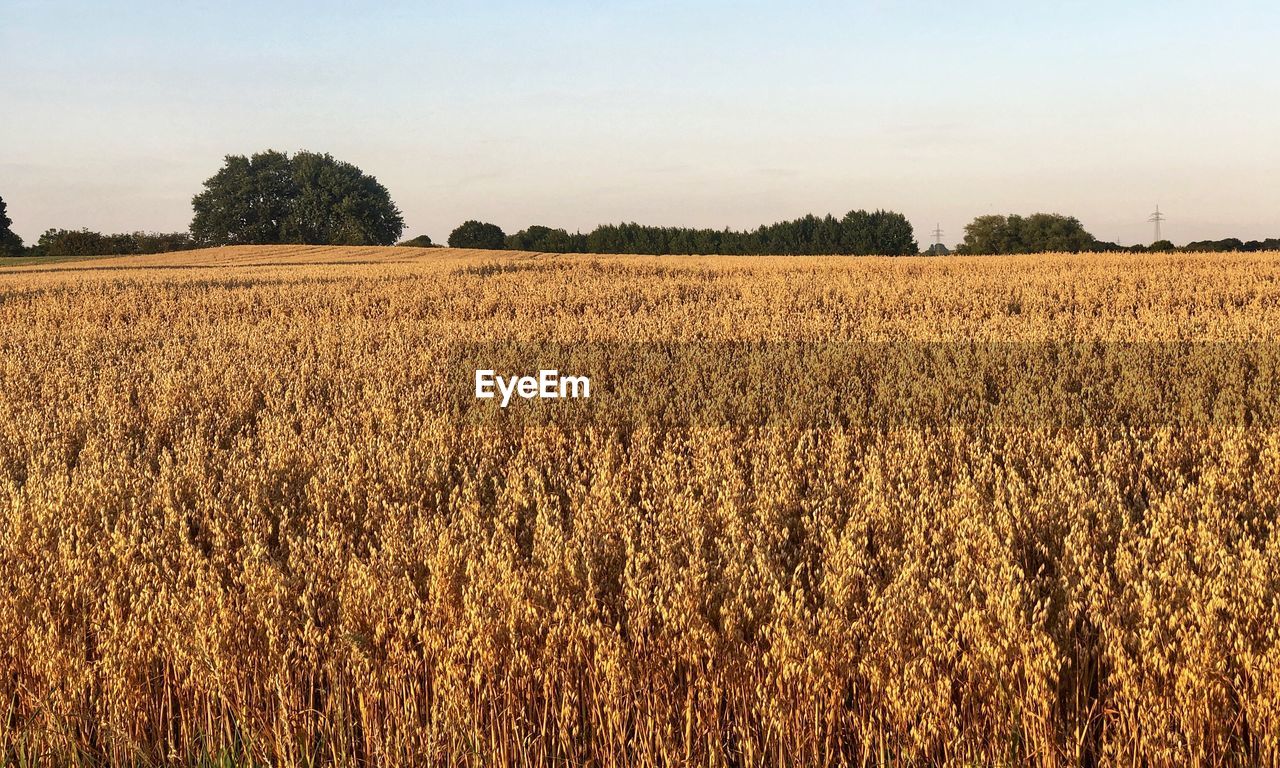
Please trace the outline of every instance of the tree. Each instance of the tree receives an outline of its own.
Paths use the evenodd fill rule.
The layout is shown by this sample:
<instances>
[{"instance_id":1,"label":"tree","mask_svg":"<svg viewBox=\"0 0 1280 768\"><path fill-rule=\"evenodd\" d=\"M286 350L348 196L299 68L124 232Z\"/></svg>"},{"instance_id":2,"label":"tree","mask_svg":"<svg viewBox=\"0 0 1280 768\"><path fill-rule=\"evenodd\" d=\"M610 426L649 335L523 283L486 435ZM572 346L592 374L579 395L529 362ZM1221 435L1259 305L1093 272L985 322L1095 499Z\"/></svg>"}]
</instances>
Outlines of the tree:
<instances>
[{"instance_id":1,"label":"tree","mask_svg":"<svg viewBox=\"0 0 1280 768\"><path fill-rule=\"evenodd\" d=\"M964 241L958 251L968 254L1019 254L1049 252L1079 252L1093 249L1098 241L1082 227L1078 219L1057 214L1038 213L1027 217L994 215L979 216L966 226Z\"/></svg>"},{"instance_id":2,"label":"tree","mask_svg":"<svg viewBox=\"0 0 1280 768\"><path fill-rule=\"evenodd\" d=\"M403 219L384 186L355 166L324 154L302 151L293 156L270 150L249 156L227 155L223 167L204 183L204 191L194 196L191 235L202 245L294 243L345 245L389 245L397 241L403 229Z\"/></svg>"},{"instance_id":3,"label":"tree","mask_svg":"<svg viewBox=\"0 0 1280 768\"><path fill-rule=\"evenodd\" d=\"M961 253L974 254L993 254L1008 253L1017 245L1007 217L1000 215L986 215L977 217L965 227L965 237L958 249Z\"/></svg>"},{"instance_id":4,"label":"tree","mask_svg":"<svg viewBox=\"0 0 1280 768\"><path fill-rule=\"evenodd\" d=\"M83 256L106 255L111 253L109 239L102 234L85 229L77 230L48 229L42 234L37 243L37 248L42 255L53 256Z\"/></svg>"},{"instance_id":5,"label":"tree","mask_svg":"<svg viewBox=\"0 0 1280 768\"><path fill-rule=\"evenodd\" d=\"M296 197L291 204L291 215L286 219L285 242L343 245L391 245L398 240L403 230L403 221L400 212L392 202L385 187L353 165L338 161L327 154L299 152L292 159Z\"/></svg>"},{"instance_id":6,"label":"tree","mask_svg":"<svg viewBox=\"0 0 1280 768\"><path fill-rule=\"evenodd\" d=\"M1175 245L1170 241L1166 239L1162 239L1152 243L1148 250L1151 252L1172 252L1176 250Z\"/></svg>"},{"instance_id":7,"label":"tree","mask_svg":"<svg viewBox=\"0 0 1280 768\"><path fill-rule=\"evenodd\" d=\"M429 247L435 247L429 235L423 234L397 244L402 247L418 247L422 248Z\"/></svg>"},{"instance_id":8,"label":"tree","mask_svg":"<svg viewBox=\"0 0 1280 768\"><path fill-rule=\"evenodd\" d=\"M574 235L569 234L565 229L555 229L545 226L534 225L506 237L505 248L512 250L535 251L541 252L560 253L576 252L577 248Z\"/></svg>"},{"instance_id":9,"label":"tree","mask_svg":"<svg viewBox=\"0 0 1280 768\"><path fill-rule=\"evenodd\" d=\"M6 203L0 197L0 256L18 256L23 252L23 243L20 237L10 229L12 222L8 216Z\"/></svg>"},{"instance_id":10,"label":"tree","mask_svg":"<svg viewBox=\"0 0 1280 768\"><path fill-rule=\"evenodd\" d=\"M464 248L500 250L505 248L506 236L502 229L496 225L469 219L452 232L448 239L448 246L454 248Z\"/></svg>"},{"instance_id":11,"label":"tree","mask_svg":"<svg viewBox=\"0 0 1280 768\"><path fill-rule=\"evenodd\" d=\"M880 210L871 213L860 210L849 212L841 221L841 253L856 255L913 255L918 253L918 245L914 238L913 228L905 216L899 213Z\"/></svg>"}]
</instances>

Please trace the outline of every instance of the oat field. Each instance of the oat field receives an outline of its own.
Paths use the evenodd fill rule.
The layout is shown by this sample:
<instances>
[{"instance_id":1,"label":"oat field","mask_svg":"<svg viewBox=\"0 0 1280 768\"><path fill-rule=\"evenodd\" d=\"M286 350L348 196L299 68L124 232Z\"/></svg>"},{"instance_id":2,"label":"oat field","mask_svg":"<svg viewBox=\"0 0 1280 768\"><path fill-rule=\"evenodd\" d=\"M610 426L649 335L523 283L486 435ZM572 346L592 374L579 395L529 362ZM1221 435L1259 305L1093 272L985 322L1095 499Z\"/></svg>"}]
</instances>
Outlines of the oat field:
<instances>
[{"instance_id":1,"label":"oat field","mask_svg":"<svg viewBox=\"0 0 1280 768\"><path fill-rule=\"evenodd\" d=\"M0 761L7 765L536 766L1243 766L1280 764L1280 254L900 258L606 257L420 249L244 247L0 269ZM477 367L526 372L540 366L591 374L590 400L496 404L472 396Z\"/></svg>"}]
</instances>

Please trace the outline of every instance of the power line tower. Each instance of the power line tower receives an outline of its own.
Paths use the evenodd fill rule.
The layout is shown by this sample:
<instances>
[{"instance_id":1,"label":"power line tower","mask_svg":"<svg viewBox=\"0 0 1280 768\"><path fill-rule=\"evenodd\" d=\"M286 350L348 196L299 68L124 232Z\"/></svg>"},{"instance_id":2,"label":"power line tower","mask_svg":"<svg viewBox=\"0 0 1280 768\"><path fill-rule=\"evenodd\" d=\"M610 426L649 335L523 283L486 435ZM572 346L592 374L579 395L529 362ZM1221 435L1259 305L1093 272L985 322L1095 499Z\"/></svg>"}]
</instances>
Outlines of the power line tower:
<instances>
[{"instance_id":1,"label":"power line tower","mask_svg":"<svg viewBox=\"0 0 1280 768\"><path fill-rule=\"evenodd\" d=\"M935 228L932 232L935 238L935 245L940 247L942 243L943 232L940 227L940 223L935 225Z\"/></svg>"},{"instance_id":2,"label":"power line tower","mask_svg":"<svg viewBox=\"0 0 1280 768\"><path fill-rule=\"evenodd\" d=\"M1162 239L1161 234L1161 223L1166 220L1166 216L1160 212L1158 204L1155 211L1147 221L1154 223L1155 242L1158 242Z\"/></svg>"}]
</instances>

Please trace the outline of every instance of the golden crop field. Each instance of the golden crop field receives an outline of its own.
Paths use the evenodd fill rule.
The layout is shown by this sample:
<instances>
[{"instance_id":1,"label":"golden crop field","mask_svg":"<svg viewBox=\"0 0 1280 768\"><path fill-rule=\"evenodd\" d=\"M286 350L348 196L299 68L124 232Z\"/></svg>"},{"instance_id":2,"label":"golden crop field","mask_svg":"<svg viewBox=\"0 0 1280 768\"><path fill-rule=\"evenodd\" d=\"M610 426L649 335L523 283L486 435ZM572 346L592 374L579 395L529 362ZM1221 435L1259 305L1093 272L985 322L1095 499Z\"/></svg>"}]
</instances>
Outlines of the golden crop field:
<instances>
[{"instance_id":1,"label":"golden crop field","mask_svg":"<svg viewBox=\"0 0 1280 768\"><path fill-rule=\"evenodd\" d=\"M0 268L0 748L6 765L541 766L1076 765L1278 765L1280 746L1280 254L1099 255L960 258L626 257L282 245ZM474 398L473 375L481 367L522 373L548 367L591 374L590 399L499 404Z\"/></svg>"}]
</instances>

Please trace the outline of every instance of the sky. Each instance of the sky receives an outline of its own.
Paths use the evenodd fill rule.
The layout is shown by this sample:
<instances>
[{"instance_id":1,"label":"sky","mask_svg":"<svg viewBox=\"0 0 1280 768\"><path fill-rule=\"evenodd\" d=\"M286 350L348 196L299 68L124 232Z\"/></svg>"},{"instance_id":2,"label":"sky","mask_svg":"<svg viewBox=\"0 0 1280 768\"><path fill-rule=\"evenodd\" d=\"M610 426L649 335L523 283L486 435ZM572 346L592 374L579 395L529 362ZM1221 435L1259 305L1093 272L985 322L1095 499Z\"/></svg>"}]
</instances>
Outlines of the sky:
<instances>
[{"instance_id":1,"label":"sky","mask_svg":"<svg viewBox=\"0 0 1280 768\"><path fill-rule=\"evenodd\" d=\"M982 214L1054 212L1077 216L1096 237L1128 244L1153 240L1149 216L1157 204L1168 217L1163 233L1177 244L1199 239L1280 237L1280 5L1273 1L967 2L919 0L818 3L687 0L680 2L241 2L88 2L0 0L0 191L18 234L31 243L48 227L180 232L190 224L192 197L230 154L303 149L330 153L379 178L404 213L407 237L426 233L438 242L466 218L492 221L510 233L533 223L586 231L606 221L742 229L806 214L882 208L906 213L923 248L939 225L948 244L962 240L964 224Z\"/></svg>"}]
</instances>

